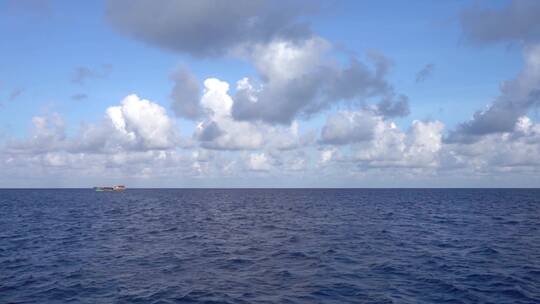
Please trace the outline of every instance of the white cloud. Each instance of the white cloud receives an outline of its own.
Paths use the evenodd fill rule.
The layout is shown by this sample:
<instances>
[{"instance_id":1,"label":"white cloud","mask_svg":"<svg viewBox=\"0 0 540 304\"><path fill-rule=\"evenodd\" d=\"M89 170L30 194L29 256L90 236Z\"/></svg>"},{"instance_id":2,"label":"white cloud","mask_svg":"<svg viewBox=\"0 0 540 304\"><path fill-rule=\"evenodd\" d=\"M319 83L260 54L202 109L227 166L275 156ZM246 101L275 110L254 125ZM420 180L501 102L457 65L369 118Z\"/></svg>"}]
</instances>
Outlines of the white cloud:
<instances>
[{"instance_id":1,"label":"white cloud","mask_svg":"<svg viewBox=\"0 0 540 304\"><path fill-rule=\"evenodd\" d=\"M366 145L355 145L355 158L364 162L367 166L376 167L413 167L426 168L438 166L438 154L442 146L442 136L443 124L437 121L429 122L414 121L409 131L405 133L399 130L393 123L385 122L378 125L374 139Z\"/></svg>"},{"instance_id":2,"label":"white cloud","mask_svg":"<svg viewBox=\"0 0 540 304\"><path fill-rule=\"evenodd\" d=\"M333 54L336 50L328 41L320 37L315 36L300 42L276 39L268 43L251 45L237 52L242 56L254 63L259 75L259 79L245 78L239 83L234 99L233 115L237 120L256 121L264 121L268 123L288 124L299 116L308 117L342 101L362 101L374 97L381 97L385 103L379 107L382 115L401 116L408 114L408 99L402 95L396 103L394 90L385 78L391 63L388 59L381 54L374 52L368 54L372 67L361 62L355 57L351 58L347 64L341 64Z\"/></svg>"},{"instance_id":3,"label":"white cloud","mask_svg":"<svg viewBox=\"0 0 540 304\"><path fill-rule=\"evenodd\" d=\"M316 73L322 64L330 66L329 58L325 56L332 49L332 45L327 41L319 37L314 37L301 43L297 43L284 40L275 40L267 44L257 44L249 56L253 58L255 66L263 78L279 83L285 83L310 73Z\"/></svg>"},{"instance_id":4,"label":"white cloud","mask_svg":"<svg viewBox=\"0 0 540 304\"><path fill-rule=\"evenodd\" d=\"M473 118L460 124L457 129L452 132L449 137L449 141L470 142L480 140L482 136L497 133L511 132L519 117L527 114L529 110L540 106L540 44L528 44L523 47L523 68L515 78L506 81L501 84L500 95L489 105L483 110L479 110L474 113Z\"/></svg>"},{"instance_id":5,"label":"white cloud","mask_svg":"<svg viewBox=\"0 0 540 304\"><path fill-rule=\"evenodd\" d=\"M437 121L431 122L413 121L410 130L406 133L398 129L394 123L375 113L366 110L358 111L342 111L330 116L321 130L321 143L337 145L348 145L348 157L342 156L341 161L346 160L355 162L364 167L437 167L438 153L442 147L442 138L443 124ZM321 152L320 164L327 164L331 160L335 160L336 147L330 149L326 149Z\"/></svg>"},{"instance_id":6,"label":"white cloud","mask_svg":"<svg viewBox=\"0 0 540 304\"><path fill-rule=\"evenodd\" d=\"M32 119L33 127L32 136L24 140L16 140L8 143L5 149L19 153L38 154L59 151L74 153L82 152L87 153L115 153L130 150L144 151L173 149L178 145L180 138L174 121L169 118L164 108L156 103L147 100L141 99L135 95L129 95L122 100L121 105L107 108L103 120L98 124L84 124L76 136L68 138L65 133L65 126L62 118L56 113L49 116L37 116Z\"/></svg>"},{"instance_id":7,"label":"white cloud","mask_svg":"<svg viewBox=\"0 0 540 304\"><path fill-rule=\"evenodd\" d=\"M136 95L132 94L125 97L119 106L112 106L106 109L104 118L101 124L88 124L82 126L79 136L71 141L71 149L77 151L90 151L113 152L128 150L158 150L171 149L178 145L180 140L176 124L167 114L165 109L157 103L140 98Z\"/></svg>"},{"instance_id":8,"label":"white cloud","mask_svg":"<svg viewBox=\"0 0 540 304\"><path fill-rule=\"evenodd\" d=\"M356 142L367 141L372 139L377 125L383 123L383 118L366 111L343 111L330 115L329 115L325 124L322 129L321 136L322 143L335 144L346 144Z\"/></svg>"},{"instance_id":9,"label":"white cloud","mask_svg":"<svg viewBox=\"0 0 540 304\"><path fill-rule=\"evenodd\" d=\"M263 153L251 153L248 158L248 160L247 164L249 169L255 171L269 171L271 167L267 156Z\"/></svg>"},{"instance_id":10,"label":"white cloud","mask_svg":"<svg viewBox=\"0 0 540 304\"><path fill-rule=\"evenodd\" d=\"M522 115L517 121L513 131L486 135L475 142L467 144L452 143L445 145L445 158L442 165L451 168L472 168L477 172L485 174L489 172L504 171L524 171L537 170L540 165L540 124L533 123L528 117Z\"/></svg>"},{"instance_id":11,"label":"white cloud","mask_svg":"<svg viewBox=\"0 0 540 304\"><path fill-rule=\"evenodd\" d=\"M202 96L201 103L206 110L212 113L209 115L219 118L226 118L230 117L231 113L231 109L233 104L232 98L228 95L229 87L229 83L213 78L209 78L204 81L204 95Z\"/></svg>"},{"instance_id":12,"label":"white cloud","mask_svg":"<svg viewBox=\"0 0 540 304\"><path fill-rule=\"evenodd\" d=\"M54 113L49 116L36 116L32 118L33 130L30 138L20 141L15 141L8 143L8 149L22 153L28 152L33 153L40 153L60 150L66 148L65 124L61 116L57 113Z\"/></svg>"},{"instance_id":13,"label":"white cloud","mask_svg":"<svg viewBox=\"0 0 540 304\"><path fill-rule=\"evenodd\" d=\"M159 104L131 95L124 98L119 105L107 108L101 123L83 125L80 132L72 137L66 136L66 127L60 115L37 116L32 119L34 129L31 136L24 140L9 142L0 152L0 170L12 179L25 183L28 172L33 172L36 179L70 183L70 176L81 176L80 180L88 179L98 180L104 176L113 180L143 180L148 181L167 180L169 185L176 185L173 181L184 179L194 181L222 180L243 181L251 186L252 178L296 178L299 185L322 178L327 181L384 178L383 171L408 181L428 176L434 180L450 176L462 176L469 179L484 176L508 176L512 174L536 174L540 168L540 125L525 116L519 117L512 131L486 135L475 143L443 142L444 125L438 121L413 121L408 130L402 130L392 121L367 108L354 111L341 111L329 116L321 130L319 144L301 132L297 121L287 126L274 126L260 122L235 121L230 113L235 101L229 95L229 84L217 79L210 79L205 82L205 91L200 101L205 117L197 126L195 133L201 144L188 147L179 145L180 138L174 122Z\"/></svg>"},{"instance_id":14,"label":"white cloud","mask_svg":"<svg viewBox=\"0 0 540 304\"><path fill-rule=\"evenodd\" d=\"M321 164L323 165L328 163L333 160L335 153L336 155L337 150L338 149L334 147L332 148L325 149L320 152L320 157L319 164Z\"/></svg>"},{"instance_id":15,"label":"white cloud","mask_svg":"<svg viewBox=\"0 0 540 304\"><path fill-rule=\"evenodd\" d=\"M289 127L277 126L272 126L268 124L260 122L237 121L232 116L231 112L234 102L228 93L229 89L229 83L211 78L204 82L205 90L200 102L207 115L206 119L198 123L195 132L195 138L201 141L201 145L206 148L222 150L252 150L265 148L284 149L295 147L304 139L299 135L297 122L292 122ZM243 81L239 81L238 86L241 87L247 84Z\"/></svg>"},{"instance_id":16,"label":"white cloud","mask_svg":"<svg viewBox=\"0 0 540 304\"><path fill-rule=\"evenodd\" d=\"M177 141L177 135L172 120L168 117L164 108L157 104L140 98L135 94L125 97L121 106L111 107L107 109L107 116L114 126L116 131L127 137L129 141L138 141L145 149L165 149L173 147Z\"/></svg>"}]
</instances>

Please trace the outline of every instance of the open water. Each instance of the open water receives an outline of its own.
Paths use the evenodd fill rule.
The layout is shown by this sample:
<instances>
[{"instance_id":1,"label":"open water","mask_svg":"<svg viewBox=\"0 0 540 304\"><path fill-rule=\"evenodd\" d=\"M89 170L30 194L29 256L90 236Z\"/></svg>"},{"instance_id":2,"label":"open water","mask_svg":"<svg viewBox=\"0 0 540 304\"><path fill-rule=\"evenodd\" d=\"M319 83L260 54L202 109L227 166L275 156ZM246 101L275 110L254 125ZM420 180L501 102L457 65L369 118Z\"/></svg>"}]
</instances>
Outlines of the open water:
<instances>
[{"instance_id":1,"label":"open water","mask_svg":"<svg viewBox=\"0 0 540 304\"><path fill-rule=\"evenodd\" d=\"M0 303L540 303L540 190L390 189L300 189L248 190L130 189L122 193L96 193L89 189L72 190L0 190Z\"/></svg>"}]
</instances>

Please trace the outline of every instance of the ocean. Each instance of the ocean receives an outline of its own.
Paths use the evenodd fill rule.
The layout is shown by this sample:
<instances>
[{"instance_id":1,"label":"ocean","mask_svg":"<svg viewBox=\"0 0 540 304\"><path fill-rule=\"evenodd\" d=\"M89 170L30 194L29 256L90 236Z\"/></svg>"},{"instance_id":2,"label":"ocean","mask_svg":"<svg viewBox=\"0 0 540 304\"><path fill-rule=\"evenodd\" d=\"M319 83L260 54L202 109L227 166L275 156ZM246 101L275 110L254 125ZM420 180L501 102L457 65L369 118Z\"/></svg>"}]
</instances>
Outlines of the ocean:
<instances>
[{"instance_id":1,"label":"ocean","mask_svg":"<svg viewBox=\"0 0 540 304\"><path fill-rule=\"evenodd\" d=\"M129 189L122 193L97 193L90 189L29 190L0 190L0 303L540 303L540 190L522 189L166 189Z\"/></svg>"}]
</instances>

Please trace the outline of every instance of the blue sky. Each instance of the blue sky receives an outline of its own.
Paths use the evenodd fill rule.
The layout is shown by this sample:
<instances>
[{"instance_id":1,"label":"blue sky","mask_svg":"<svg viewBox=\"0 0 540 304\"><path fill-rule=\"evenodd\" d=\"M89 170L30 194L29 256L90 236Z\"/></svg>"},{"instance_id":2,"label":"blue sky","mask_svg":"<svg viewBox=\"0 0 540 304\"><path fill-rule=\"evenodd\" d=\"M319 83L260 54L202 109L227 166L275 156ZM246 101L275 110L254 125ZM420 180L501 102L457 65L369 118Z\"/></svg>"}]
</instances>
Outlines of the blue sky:
<instances>
[{"instance_id":1,"label":"blue sky","mask_svg":"<svg viewBox=\"0 0 540 304\"><path fill-rule=\"evenodd\" d=\"M268 164L256 169L242 164L230 174L213 170L208 176L185 173L169 175L162 172L131 180L134 184L156 186L157 177L167 176L167 186L183 186L174 182L179 175L191 185L216 185L273 186L276 178L282 176L293 186L312 186L303 182L302 176L286 173L278 148L253 144L242 146L225 144L226 139L213 138L210 143L193 135L199 122L216 122L222 134L251 136L249 126L239 135L224 126L251 122L259 128L287 129L292 122L287 118L268 118L261 107L250 118L235 116L240 104L235 95L237 81L245 77L267 86L270 96L277 96L270 89L272 80L265 84L263 65L258 54L266 54L276 40L290 43L278 33L264 40L254 37L230 45L217 56L196 55L185 49L181 35L177 39L182 46L173 50L158 40L161 30L172 33L171 40L184 33L173 21L170 26L155 16L156 28L144 32L145 27L111 19L147 22L135 6L118 1L5 1L0 1L0 32L5 42L0 45L0 144L4 146L2 156L7 172L20 179L12 185L9 178L0 181L0 186L24 186L24 169L9 166L10 160L50 156L54 154L103 157L104 162L110 161L116 153L149 153L149 167L157 152L172 152L182 155L208 153L236 164L249 160L254 155L262 155ZM350 180L380 178L380 182L369 186L385 186L385 169L393 165L378 166L383 161L350 156L357 153L364 154L377 143L377 135L358 136L369 126L343 126L354 140L323 139L323 131L330 116L345 112L352 121L368 112L381 124L394 124L406 137L414 121L439 122L445 126L438 132L437 157L422 165L393 164L400 170L413 167L420 172L409 180L394 182L393 186L419 186L429 176L437 176L436 186L460 186L452 176L464 168L471 169L464 174L482 185L490 185L491 179L512 180L518 185L532 174L537 182L535 160L524 160L526 175L510 163L498 168L488 160L470 159L471 164L465 164L473 144L486 145L486 141L501 143L496 137L512 131L488 132L458 147L451 135L460 132L460 125L474 122L473 115L494 103L501 94L501 84L517 77L527 67L523 55L528 46L536 45L536 38L518 31L514 36L487 43L469 33L467 27L484 26L466 23L463 12L480 13L489 9L499 13L520 14L519 4L509 1L472 2L465 1L333 1L321 3L316 10L293 15L290 25L308 23L310 35L290 42L300 43L322 39L315 47L330 45L329 58L345 69L350 58L355 58L375 71L368 54L375 52L383 55L390 67L383 79L394 93L407 96L408 114L390 117L383 115L377 103L382 97L378 95L365 99L356 96L347 101L325 99L326 106L306 116L304 111L310 111L308 102L291 114L301 133L298 137L312 137L301 144L303 148L287 149L286 153L306 156L305 174L324 171L329 185L355 186ZM177 143L157 147L119 148L113 151L100 148L84 151L71 148L88 124L99 127L107 120L106 109L119 105L131 93L162 107L178 136ZM175 112L175 104L184 100L171 98L171 91L176 83L170 76L183 67L199 82L201 97L204 79L215 78L230 84L229 94L233 101L231 124L212 116L187 117ZM24 142L29 147L33 138L39 137L33 117L42 117L49 120L54 116L61 117L63 133L57 137L65 141L45 152L25 151L12 148ZM47 180L54 175L61 179L75 169L66 163L48 168L38 161L40 176L31 186L53 186ZM321 167L317 155L329 150L341 152L342 160L336 160L335 166ZM347 183L332 175L346 162L361 172L353 172ZM443 154L458 155L461 164L450 171L443 162ZM87 181L62 182L61 186L81 186L102 178L101 168ZM135 169L123 164L113 181L129 179ZM539 114L532 105L518 114L530 118L533 130ZM233 54L239 47L256 46L262 51L255 53ZM92 73L79 82L73 80L80 67ZM417 74L427 65L433 67L423 81L417 82ZM264 17L267 12L263 10L246 12L246 17ZM415 150L407 145L413 139L404 139L401 155ZM112 2L123 5L122 12L107 13L114 10ZM289 104L286 93L279 91L283 106ZM221 22L204 20L204 13L193 24ZM522 1L533 11L539 7L532 2ZM242 12L243 1L231 1ZM142 5L155 6L151 1L135 1ZM184 1L170 6L181 11ZM479 164L488 166L477 172L473 168ZM160 14L159 9L153 8L148 13ZM252 184L251 174L261 181ZM286 73L288 67L282 65L280 73ZM492 155L495 160L508 156Z\"/></svg>"}]
</instances>

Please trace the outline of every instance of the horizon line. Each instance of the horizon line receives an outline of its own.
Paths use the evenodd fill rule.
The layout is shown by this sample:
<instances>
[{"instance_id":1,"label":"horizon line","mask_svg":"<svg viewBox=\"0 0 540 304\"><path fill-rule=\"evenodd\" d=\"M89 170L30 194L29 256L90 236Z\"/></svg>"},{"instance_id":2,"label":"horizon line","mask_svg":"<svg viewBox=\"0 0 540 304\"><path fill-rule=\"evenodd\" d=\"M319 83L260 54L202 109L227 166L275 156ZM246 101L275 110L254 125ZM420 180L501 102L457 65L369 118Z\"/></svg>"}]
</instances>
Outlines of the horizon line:
<instances>
[{"instance_id":1,"label":"horizon line","mask_svg":"<svg viewBox=\"0 0 540 304\"><path fill-rule=\"evenodd\" d=\"M333 190L331 189L340 190L389 190L393 189L398 190L404 190L408 189L412 190L417 189L480 189L493 190L502 189L500 190L509 189L524 189L531 190L540 189L540 187L128 187L125 191L132 190L207 190L211 189L216 190L296 190ZM84 189L93 190L94 186L90 187L27 187L29 188L21 187L0 187L0 190L82 190Z\"/></svg>"}]
</instances>

